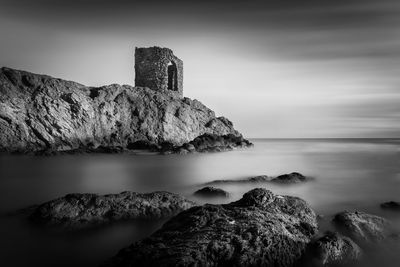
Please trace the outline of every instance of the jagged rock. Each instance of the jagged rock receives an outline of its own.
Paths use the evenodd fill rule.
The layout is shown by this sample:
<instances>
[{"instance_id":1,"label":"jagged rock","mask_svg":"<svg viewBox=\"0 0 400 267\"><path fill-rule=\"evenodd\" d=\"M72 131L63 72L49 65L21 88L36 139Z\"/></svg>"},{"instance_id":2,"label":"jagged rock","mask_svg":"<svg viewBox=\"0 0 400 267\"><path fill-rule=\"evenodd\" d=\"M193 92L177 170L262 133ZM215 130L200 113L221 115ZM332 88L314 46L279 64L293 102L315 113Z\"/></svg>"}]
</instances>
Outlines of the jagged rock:
<instances>
[{"instance_id":1,"label":"jagged rock","mask_svg":"<svg viewBox=\"0 0 400 267\"><path fill-rule=\"evenodd\" d=\"M301 256L310 240L317 233L317 223L315 213L304 200L296 197L275 195L266 189L257 188L248 192L238 201L222 205L213 205L209 204L192 208L181 213L171 219L159 230L149 237L122 250L114 257L104 265L106 266L274 266L281 267L292 266Z\"/></svg>"},{"instance_id":2,"label":"jagged rock","mask_svg":"<svg viewBox=\"0 0 400 267\"><path fill-rule=\"evenodd\" d=\"M61 226L66 228L77 229L95 226L119 220L142 219L157 219L169 217L195 205L195 203L187 200L180 196L169 192L156 192L144 194L126 191L119 194L98 195L96 194L69 194L65 196L45 203L38 206L29 217L33 222L43 225L52 226Z\"/></svg>"},{"instance_id":3,"label":"jagged rock","mask_svg":"<svg viewBox=\"0 0 400 267\"><path fill-rule=\"evenodd\" d=\"M293 172L293 173L281 175L276 177L270 177L266 175L255 176L253 177L243 179L233 180L216 180L206 183L206 185L219 184L225 184L246 183L265 183L269 182L284 183L294 183L305 182L312 179L309 177L303 176L302 174L295 172Z\"/></svg>"},{"instance_id":4,"label":"jagged rock","mask_svg":"<svg viewBox=\"0 0 400 267\"><path fill-rule=\"evenodd\" d=\"M219 188L211 187L205 187L198 190L194 193L194 195L202 197L229 197L229 193Z\"/></svg>"},{"instance_id":5,"label":"jagged rock","mask_svg":"<svg viewBox=\"0 0 400 267\"><path fill-rule=\"evenodd\" d=\"M383 203L379 206L381 206L381 208L386 209L398 211L400 211L400 202L390 201L388 202Z\"/></svg>"},{"instance_id":6,"label":"jagged rock","mask_svg":"<svg viewBox=\"0 0 400 267\"><path fill-rule=\"evenodd\" d=\"M239 135L240 136L233 134L221 135L206 133L197 137L193 140L180 146L174 147L164 151L166 153L171 153L184 154L194 152L216 152L227 151L231 150L235 148L242 148L249 147L253 146L253 144ZM233 125L230 121L228 125ZM227 119L225 118L222 120L227 121Z\"/></svg>"},{"instance_id":7,"label":"jagged rock","mask_svg":"<svg viewBox=\"0 0 400 267\"><path fill-rule=\"evenodd\" d=\"M361 248L353 241L348 237L343 236L337 233L327 232L325 235L312 242L308 245L307 249L299 266L317 267L324 266L337 266L353 264L360 260L363 254Z\"/></svg>"},{"instance_id":8,"label":"jagged rock","mask_svg":"<svg viewBox=\"0 0 400 267\"><path fill-rule=\"evenodd\" d=\"M98 152L97 147L119 147L136 149L146 144L152 149L156 147L161 150L166 150L165 144L169 144L171 149L189 142L199 136L206 134L218 136L229 136L230 140L236 137L244 143L248 143L233 127L232 123L228 119L221 117L216 117L214 112L198 101L180 97L147 88L115 84L99 87L89 87L73 82L3 67L0 71L0 151L16 152L49 151L81 151Z\"/></svg>"},{"instance_id":9,"label":"jagged rock","mask_svg":"<svg viewBox=\"0 0 400 267\"><path fill-rule=\"evenodd\" d=\"M390 224L387 220L381 217L357 211L353 212L345 211L340 213L336 214L333 220L335 224L342 233L350 237L354 240L360 244L373 244L384 239L389 236L389 232Z\"/></svg>"}]
</instances>

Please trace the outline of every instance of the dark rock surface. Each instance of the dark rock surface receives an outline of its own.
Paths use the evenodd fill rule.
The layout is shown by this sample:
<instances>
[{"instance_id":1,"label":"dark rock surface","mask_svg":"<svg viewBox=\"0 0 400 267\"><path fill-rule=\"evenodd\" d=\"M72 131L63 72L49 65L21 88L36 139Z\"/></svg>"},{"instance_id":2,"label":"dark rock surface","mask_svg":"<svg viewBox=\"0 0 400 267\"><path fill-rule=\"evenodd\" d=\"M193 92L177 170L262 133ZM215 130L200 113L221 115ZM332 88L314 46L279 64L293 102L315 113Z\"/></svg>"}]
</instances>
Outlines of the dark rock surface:
<instances>
[{"instance_id":1,"label":"dark rock surface","mask_svg":"<svg viewBox=\"0 0 400 267\"><path fill-rule=\"evenodd\" d=\"M136 149L145 147L151 149L165 149L164 144L168 144L172 147L182 146L199 136L206 134L213 136L227 136L231 141L236 137L242 142L247 143L235 129L230 121L223 117L216 117L214 112L198 101L174 96L167 93L159 92L148 88L114 84L100 87L88 87L77 83L8 68L0 68L0 151L13 152L52 151L81 151L98 152L107 151L106 147L112 147L108 150L115 152L114 147ZM197 150L201 151L204 147L199 145Z\"/></svg>"},{"instance_id":2,"label":"dark rock surface","mask_svg":"<svg viewBox=\"0 0 400 267\"><path fill-rule=\"evenodd\" d=\"M295 172L293 172L289 174L285 174L275 177L270 177L266 175L255 176L253 177L243 179L233 180L216 180L206 183L207 185L218 184L226 184L247 183L265 183L269 182L282 183L294 183L305 182L311 180L311 178L309 177L303 176L302 174Z\"/></svg>"},{"instance_id":3,"label":"dark rock surface","mask_svg":"<svg viewBox=\"0 0 400 267\"><path fill-rule=\"evenodd\" d=\"M381 208L386 209L398 211L400 211L400 202L390 201L388 202L383 203L379 206L381 206Z\"/></svg>"},{"instance_id":4,"label":"dark rock surface","mask_svg":"<svg viewBox=\"0 0 400 267\"><path fill-rule=\"evenodd\" d=\"M253 146L253 144L247 140L240 136L233 134L223 135L219 135L207 133L197 137L193 140L187 143L184 143L182 146L174 147L170 150L164 151L167 153L173 153L184 154L194 152L217 152L228 151L237 148L244 148ZM226 119L223 120L228 124L232 126L232 123Z\"/></svg>"},{"instance_id":5,"label":"dark rock surface","mask_svg":"<svg viewBox=\"0 0 400 267\"><path fill-rule=\"evenodd\" d=\"M171 219L159 230L149 237L122 250L105 264L105 266L292 266L301 256L312 237L316 234L317 228L316 215L304 200L295 197L274 195L271 191L259 188L248 192L238 201L222 205L213 205L209 204L192 208L181 213Z\"/></svg>"},{"instance_id":6,"label":"dark rock surface","mask_svg":"<svg viewBox=\"0 0 400 267\"><path fill-rule=\"evenodd\" d=\"M353 212L345 211L340 213L336 214L333 220L335 224L342 233L350 237L360 245L365 244L373 244L384 239L389 236L390 227L390 223L385 219L381 217L357 211Z\"/></svg>"},{"instance_id":7,"label":"dark rock surface","mask_svg":"<svg viewBox=\"0 0 400 267\"><path fill-rule=\"evenodd\" d=\"M117 194L100 195L94 194L69 194L65 196L45 203L38 206L29 217L32 221L41 225L52 226L61 226L66 228L77 229L99 225L114 221L136 219L157 219L166 218L174 215L179 212L194 206L195 202L189 201L178 195L167 192L156 192L143 194L128 191Z\"/></svg>"},{"instance_id":8,"label":"dark rock surface","mask_svg":"<svg viewBox=\"0 0 400 267\"><path fill-rule=\"evenodd\" d=\"M296 183L303 182L307 180L307 177L297 172L293 172L289 174L284 174L276 177L271 180L272 182L285 183Z\"/></svg>"},{"instance_id":9,"label":"dark rock surface","mask_svg":"<svg viewBox=\"0 0 400 267\"><path fill-rule=\"evenodd\" d=\"M198 190L194 193L194 195L202 197L229 197L229 193L222 189L213 187L205 187Z\"/></svg>"},{"instance_id":10,"label":"dark rock surface","mask_svg":"<svg viewBox=\"0 0 400 267\"><path fill-rule=\"evenodd\" d=\"M326 232L325 235L310 243L307 248L306 252L299 266L308 266L312 267L325 266L337 266L353 264L360 260L363 254L361 248L353 241L349 238L333 232Z\"/></svg>"}]
</instances>

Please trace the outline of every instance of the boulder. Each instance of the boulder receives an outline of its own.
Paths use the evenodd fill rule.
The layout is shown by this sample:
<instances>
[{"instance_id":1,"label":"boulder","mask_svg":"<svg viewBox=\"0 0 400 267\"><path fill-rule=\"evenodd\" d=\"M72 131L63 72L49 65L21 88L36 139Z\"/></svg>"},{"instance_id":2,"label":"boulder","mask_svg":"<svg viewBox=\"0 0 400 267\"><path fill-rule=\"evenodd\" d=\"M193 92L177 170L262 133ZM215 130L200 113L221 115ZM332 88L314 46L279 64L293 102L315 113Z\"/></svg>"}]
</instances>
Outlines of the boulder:
<instances>
[{"instance_id":1,"label":"boulder","mask_svg":"<svg viewBox=\"0 0 400 267\"><path fill-rule=\"evenodd\" d=\"M229 134L225 135L220 135L207 133L197 137L193 140L180 146L173 147L169 150L163 152L170 153L184 154L194 152L216 152L227 151L232 150L236 148L244 148L253 146L253 144L244 138L240 135ZM232 126L232 123L228 124Z\"/></svg>"},{"instance_id":2,"label":"boulder","mask_svg":"<svg viewBox=\"0 0 400 267\"><path fill-rule=\"evenodd\" d=\"M293 172L289 174L284 174L271 179L272 182L283 183L295 183L304 182L308 179L305 176L297 172Z\"/></svg>"},{"instance_id":3,"label":"boulder","mask_svg":"<svg viewBox=\"0 0 400 267\"><path fill-rule=\"evenodd\" d=\"M202 197L225 197L223 198L229 197L229 193L222 189L213 187L205 187L198 190L194 193L194 195Z\"/></svg>"},{"instance_id":4,"label":"boulder","mask_svg":"<svg viewBox=\"0 0 400 267\"><path fill-rule=\"evenodd\" d=\"M241 179L233 180L227 179L229 180L216 180L206 183L206 185L219 184L227 184L248 183L266 183L270 182L279 183L285 184L284 183L290 184L288 183L296 183L305 182L310 180L312 179L294 171L293 173L281 175L276 177L271 177L266 175L262 175Z\"/></svg>"},{"instance_id":5,"label":"boulder","mask_svg":"<svg viewBox=\"0 0 400 267\"><path fill-rule=\"evenodd\" d=\"M203 206L194 207L182 212L165 223L163 227L149 237L122 250L105 264L105 266L274 266L281 267L292 266L301 256L307 245L317 232L317 225L316 214L304 200L296 197L275 195L266 189L257 188L248 192L239 200L229 204L215 205L207 204Z\"/></svg>"},{"instance_id":6,"label":"boulder","mask_svg":"<svg viewBox=\"0 0 400 267\"><path fill-rule=\"evenodd\" d=\"M301 263L300 266L308 266L312 267L327 266L334 266L349 265L353 264L357 262L361 259L363 253L360 247L353 241L348 237L343 236L338 233L331 232L327 232L321 237L316 240L312 241L308 246Z\"/></svg>"},{"instance_id":7,"label":"boulder","mask_svg":"<svg viewBox=\"0 0 400 267\"><path fill-rule=\"evenodd\" d=\"M137 219L158 219L170 217L184 210L194 206L195 203L187 200L180 196L169 192L138 193L126 191L118 194L99 195L95 194L69 194L65 196L45 203L38 206L34 210L30 216L30 220L41 225L52 226L60 226L66 228L77 229L95 226L115 221Z\"/></svg>"},{"instance_id":8,"label":"boulder","mask_svg":"<svg viewBox=\"0 0 400 267\"><path fill-rule=\"evenodd\" d=\"M381 217L357 211L353 212L348 211L344 211L335 215L333 221L337 227L339 231L346 235L350 237L355 241L360 244L373 244L384 239L389 236L389 232L390 224L387 220Z\"/></svg>"},{"instance_id":9,"label":"boulder","mask_svg":"<svg viewBox=\"0 0 400 267\"><path fill-rule=\"evenodd\" d=\"M390 201L388 202L383 203L379 206L381 206L381 208L390 210L399 211L400 211L400 202Z\"/></svg>"},{"instance_id":10,"label":"boulder","mask_svg":"<svg viewBox=\"0 0 400 267\"><path fill-rule=\"evenodd\" d=\"M40 151L114 152L113 147L121 147L125 149L166 149L165 144L170 143L170 149L192 141L198 145L197 151L207 150L207 142L204 137L196 138L205 134L216 137L218 145L223 145L228 141L242 147L250 143L242 137L229 120L223 117L217 117L213 111L198 101L179 97L160 91L153 90L148 88L114 84L100 87L89 87L78 83L3 67L0 71L0 152L30 153ZM190 150L190 146L184 149ZM105 148L95 150L99 147Z\"/></svg>"}]
</instances>

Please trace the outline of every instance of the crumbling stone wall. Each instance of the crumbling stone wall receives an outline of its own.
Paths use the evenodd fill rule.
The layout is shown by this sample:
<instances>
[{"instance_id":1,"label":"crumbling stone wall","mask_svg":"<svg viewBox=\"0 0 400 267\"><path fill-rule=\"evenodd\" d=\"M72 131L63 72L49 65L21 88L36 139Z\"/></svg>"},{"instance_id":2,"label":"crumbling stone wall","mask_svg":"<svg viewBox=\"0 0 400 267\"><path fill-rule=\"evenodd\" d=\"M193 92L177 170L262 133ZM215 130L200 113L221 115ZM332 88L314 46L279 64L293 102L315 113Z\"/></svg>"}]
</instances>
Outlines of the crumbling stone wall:
<instances>
[{"instance_id":1,"label":"crumbling stone wall","mask_svg":"<svg viewBox=\"0 0 400 267\"><path fill-rule=\"evenodd\" d=\"M166 91L176 96L183 97L183 62L173 54L172 49L157 47L150 47L148 48L135 48L135 86L144 87L148 87L154 90Z\"/></svg>"}]
</instances>

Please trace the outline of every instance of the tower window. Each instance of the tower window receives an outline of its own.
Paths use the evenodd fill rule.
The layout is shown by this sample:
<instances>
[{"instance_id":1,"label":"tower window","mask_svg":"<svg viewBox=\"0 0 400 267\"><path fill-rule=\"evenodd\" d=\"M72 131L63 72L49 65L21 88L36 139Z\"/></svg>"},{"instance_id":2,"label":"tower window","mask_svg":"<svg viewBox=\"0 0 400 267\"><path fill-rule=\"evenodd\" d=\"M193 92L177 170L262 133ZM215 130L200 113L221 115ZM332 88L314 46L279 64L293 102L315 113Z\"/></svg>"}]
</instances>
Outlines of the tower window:
<instances>
[{"instance_id":1,"label":"tower window","mask_svg":"<svg viewBox=\"0 0 400 267\"><path fill-rule=\"evenodd\" d=\"M178 91L177 78L177 69L176 65L172 60L168 65L168 90Z\"/></svg>"}]
</instances>

